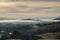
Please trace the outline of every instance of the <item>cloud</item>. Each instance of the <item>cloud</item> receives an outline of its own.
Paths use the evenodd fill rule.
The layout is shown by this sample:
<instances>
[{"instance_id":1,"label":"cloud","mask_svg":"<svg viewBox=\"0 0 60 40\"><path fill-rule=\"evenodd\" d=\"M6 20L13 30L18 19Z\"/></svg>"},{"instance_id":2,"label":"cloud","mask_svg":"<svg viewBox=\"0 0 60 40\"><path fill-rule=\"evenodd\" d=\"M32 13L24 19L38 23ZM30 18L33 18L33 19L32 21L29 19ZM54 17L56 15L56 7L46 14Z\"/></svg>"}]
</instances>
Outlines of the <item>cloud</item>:
<instances>
[{"instance_id":1,"label":"cloud","mask_svg":"<svg viewBox=\"0 0 60 40\"><path fill-rule=\"evenodd\" d=\"M59 11L60 12L59 9L60 9L60 6L51 6L50 8L49 6L45 6L45 7L42 6L42 7L35 7L33 6L32 8L31 6L26 6L26 5L2 6L2 7L0 7L0 13L34 13L37 12L37 13L40 12L41 13L41 12L50 12L50 13L56 12L57 11L58 12ZM58 10L58 11L57 11Z\"/></svg>"},{"instance_id":2,"label":"cloud","mask_svg":"<svg viewBox=\"0 0 60 40\"><path fill-rule=\"evenodd\" d=\"M36 1L50 1L48 2L53 1L59 2L60 0L0 0L0 1L11 2L22 1L33 1L31 2Z\"/></svg>"},{"instance_id":3,"label":"cloud","mask_svg":"<svg viewBox=\"0 0 60 40\"><path fill-rule=\"evenodd\" d=\"M9 17L21 17L25 16L23 17L27 16L26 17L28 16L31 17L29 16L34 17L37 16L35 17L46 16L60 16L60 4L59 6L60 2L10 2L8 3L0 3L0 16ZM57 15L57 13L58 13L58 14Z\"/></svg>"}]
</instances>

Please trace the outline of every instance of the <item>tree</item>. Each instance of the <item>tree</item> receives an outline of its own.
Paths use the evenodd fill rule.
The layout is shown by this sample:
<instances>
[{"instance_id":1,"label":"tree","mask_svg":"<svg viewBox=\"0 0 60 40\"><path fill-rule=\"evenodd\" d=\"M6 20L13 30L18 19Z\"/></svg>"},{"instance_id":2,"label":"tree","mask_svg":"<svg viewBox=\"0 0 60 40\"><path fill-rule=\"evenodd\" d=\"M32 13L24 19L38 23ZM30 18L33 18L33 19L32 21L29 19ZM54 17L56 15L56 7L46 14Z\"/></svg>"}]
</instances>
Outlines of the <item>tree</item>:
<instances>
[{"instance_id":1,"label":"tree","mask_svg":"<svg viewBox=\"0 0 60 40\"><path fill-rule=\"evenodd\" d=\"M18 31L14 31L12 35L11 34L10 38L15 39L19 39L20 37L20 33Z\"/></svg>"},{"instance_id":2,"label":"tree","mask_svg":"<svg viewBox=\"0 0 60 40\"><path fill-rule=\"evenodd\" d=\"M56 39L60 39L60 33L56 38Z\"/></svg>"}]
</instances>

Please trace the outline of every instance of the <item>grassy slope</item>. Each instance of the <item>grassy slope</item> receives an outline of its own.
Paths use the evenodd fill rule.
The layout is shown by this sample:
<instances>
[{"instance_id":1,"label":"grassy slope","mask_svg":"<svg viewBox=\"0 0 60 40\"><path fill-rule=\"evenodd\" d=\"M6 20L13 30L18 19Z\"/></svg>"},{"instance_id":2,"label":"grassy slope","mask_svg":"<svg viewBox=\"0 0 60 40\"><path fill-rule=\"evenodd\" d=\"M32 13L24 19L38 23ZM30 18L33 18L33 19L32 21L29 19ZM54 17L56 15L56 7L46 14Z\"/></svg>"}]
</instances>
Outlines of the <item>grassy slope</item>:
<instances>
[{"instance_id":1,"label":"grassy slope","mask_svg":"<svg viewBox=\"0 0 60 40\"><path fill-rule=\"evenodd\" d=\"M51 28L51 30L54 29L55 31L55 32L51 31L53 32L41 33L43 34L38 34L36 35L45 39L55 39L60 33L60 23L57 23L53 24L44 26L47 28ZM56 31L56 30L57 30L58 31Z\"/></svg>"}]
</instances>

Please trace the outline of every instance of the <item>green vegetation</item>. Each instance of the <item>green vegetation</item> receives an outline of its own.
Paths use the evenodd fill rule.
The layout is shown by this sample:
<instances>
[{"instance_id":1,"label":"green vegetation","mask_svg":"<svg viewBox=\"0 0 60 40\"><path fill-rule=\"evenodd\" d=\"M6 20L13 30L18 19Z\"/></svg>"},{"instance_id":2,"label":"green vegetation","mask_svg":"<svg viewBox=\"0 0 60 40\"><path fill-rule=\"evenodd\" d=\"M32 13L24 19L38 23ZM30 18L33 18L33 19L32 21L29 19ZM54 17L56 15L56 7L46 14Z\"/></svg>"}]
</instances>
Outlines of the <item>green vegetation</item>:
<instances>
[{"instance_id":1,"label":"green vegetation","mask_svg":"<svg viewBox=\"0 0 60 40\"><path fill-rule=\"evenodd\" d=\"M55 38L58 39L60 40L60 34Z\"/></svg>"}]
</instances>

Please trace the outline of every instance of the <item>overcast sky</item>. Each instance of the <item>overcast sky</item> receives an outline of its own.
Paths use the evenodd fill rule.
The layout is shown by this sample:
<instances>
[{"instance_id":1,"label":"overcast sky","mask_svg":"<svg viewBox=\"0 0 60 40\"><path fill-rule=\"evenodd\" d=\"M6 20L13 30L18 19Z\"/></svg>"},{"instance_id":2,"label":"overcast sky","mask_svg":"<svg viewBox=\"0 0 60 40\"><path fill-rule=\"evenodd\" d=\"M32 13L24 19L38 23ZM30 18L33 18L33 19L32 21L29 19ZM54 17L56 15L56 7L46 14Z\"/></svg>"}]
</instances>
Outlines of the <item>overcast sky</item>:
<instances>
[{"instance_id":1,"label":"overcast sky","mask_svg":"<svg viewBox=\"0 0 60 40\"><path fill-rule=\"evenodd\" d=\"M11 0L13 1L9 0L10 1L6 0L0 0L1 1L0 4L0 17L4 17L13 18L26 17L49 17L60 16L60 0L21 0L15 1Z\"/></svg>"}]
</instances>

